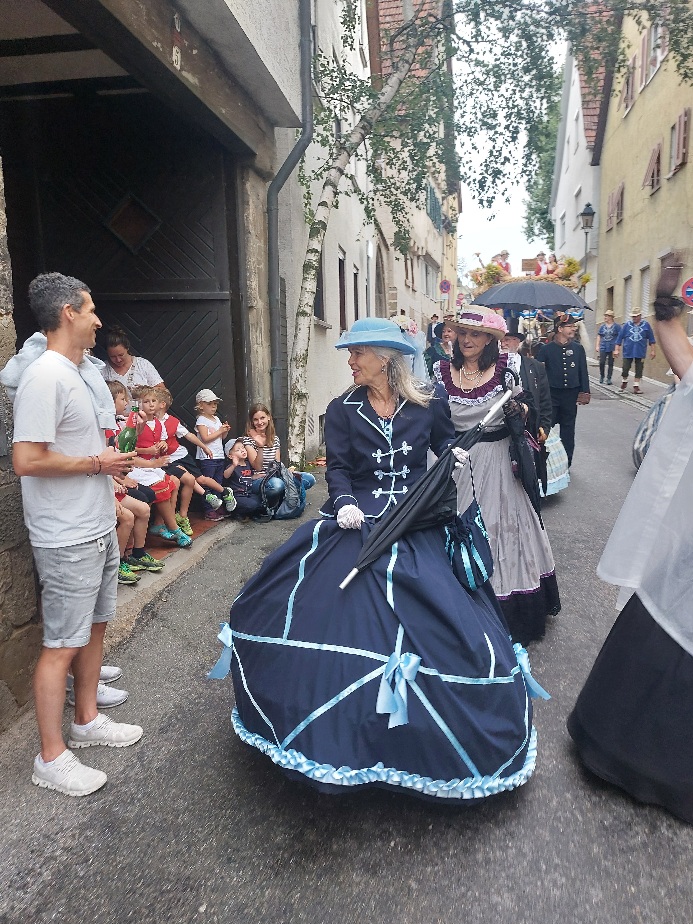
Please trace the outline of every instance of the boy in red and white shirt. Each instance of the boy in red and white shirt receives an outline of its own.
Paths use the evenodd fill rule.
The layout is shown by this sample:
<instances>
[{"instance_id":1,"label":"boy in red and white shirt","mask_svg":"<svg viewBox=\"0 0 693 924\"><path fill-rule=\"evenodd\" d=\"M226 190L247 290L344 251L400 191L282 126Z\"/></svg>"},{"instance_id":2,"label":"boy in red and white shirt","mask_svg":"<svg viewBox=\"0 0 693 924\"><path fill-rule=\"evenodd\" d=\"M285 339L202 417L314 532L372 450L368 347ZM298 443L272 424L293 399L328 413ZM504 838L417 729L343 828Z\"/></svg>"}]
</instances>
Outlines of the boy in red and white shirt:
<instances>
[{"instance_id":1,"label":"boy in red and white shirt","mask_svg":"<svg viewBox=\"0 0 693 924\"><path fill-rule=\"evenodd\" d=\"M216 512L224 504L228 512L234 509L235 503L230 507L229 491L214 479L203 475L185 447L180 444L179 440L184 439L196 445L210 459L214 453L197 436L186 428L179 419L168 413L173 400L169 390L159 385L155 390L157 398L157 418L162 426L162 439L166 441L166 450L171 465L165 469L180 478L179 511L176 517L179 527L188 535L193 535L188 516L189 506L193 493L203 496L210 508ZM219 514L220 519L224 514Z\"/></svg>"}]
</instances>

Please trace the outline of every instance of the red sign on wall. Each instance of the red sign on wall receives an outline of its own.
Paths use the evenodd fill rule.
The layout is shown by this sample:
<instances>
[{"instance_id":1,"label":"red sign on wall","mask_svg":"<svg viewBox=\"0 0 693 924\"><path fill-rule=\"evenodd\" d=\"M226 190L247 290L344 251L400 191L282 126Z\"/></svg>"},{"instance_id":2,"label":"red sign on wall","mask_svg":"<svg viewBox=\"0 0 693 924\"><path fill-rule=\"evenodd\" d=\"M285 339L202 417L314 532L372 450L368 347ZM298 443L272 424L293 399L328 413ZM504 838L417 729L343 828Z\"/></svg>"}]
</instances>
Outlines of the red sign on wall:
<instances>
[{"instance_id":1,"label":"red sign on wall","mask_svg":"<svg viewBox=\"0 0 693 924\"><path fill-rule=\"evenodd\" d=\"M693 277L684 282L682 286L681 291L681 297L689 306L693 306Z\"/></svg>"}]
</instances>

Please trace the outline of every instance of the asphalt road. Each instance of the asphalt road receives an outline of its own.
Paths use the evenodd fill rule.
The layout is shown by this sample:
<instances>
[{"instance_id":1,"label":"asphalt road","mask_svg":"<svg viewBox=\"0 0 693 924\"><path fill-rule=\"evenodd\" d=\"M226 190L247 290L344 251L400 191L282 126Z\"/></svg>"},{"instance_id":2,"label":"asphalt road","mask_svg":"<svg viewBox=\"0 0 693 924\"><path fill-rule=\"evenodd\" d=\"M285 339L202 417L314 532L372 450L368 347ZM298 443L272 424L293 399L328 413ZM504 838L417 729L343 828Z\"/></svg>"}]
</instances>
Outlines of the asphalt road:
<instances>
[{"instance_id":1,"label":"asphalt road","mask_svg":"<svg viewBox=\"0 0 693 924\"><path fill-rule=\"evenodd\" d=\"M92 749L79 755L110 774L105 789L81 801L32 787L29 774L38 739L30 714L0 738L0 774L3 796L0 806L0 923L93 922L100 924L182 922L233 924L349 924L353 922L512 924L667 924L689 920L693 903L693 830L659 809L642 806L583 772L573 752L564 721L614 618L615 589L600 583L594 574L598 558L633 476L629 445L643 410L618 399L605 399L603 389L580 414L571 488L545 505L545 518L556 557L563 607L543 641L531 647L533 672L554 698L535 707L540 752L535 776L525 787L472 808L438 806L378 790L333 799L286 780L265 758L240 743L230 731L230 683L206 681L205 673L219 655L215 635L235 593L268 551L293 531L294 523L241 526L146 607L131 636L113 655L124 671L131 699L110 715L145 726L145 738L130 750ZM313 491L313 511L325 492L321 482Z\"/></svg>"}]
</instances>

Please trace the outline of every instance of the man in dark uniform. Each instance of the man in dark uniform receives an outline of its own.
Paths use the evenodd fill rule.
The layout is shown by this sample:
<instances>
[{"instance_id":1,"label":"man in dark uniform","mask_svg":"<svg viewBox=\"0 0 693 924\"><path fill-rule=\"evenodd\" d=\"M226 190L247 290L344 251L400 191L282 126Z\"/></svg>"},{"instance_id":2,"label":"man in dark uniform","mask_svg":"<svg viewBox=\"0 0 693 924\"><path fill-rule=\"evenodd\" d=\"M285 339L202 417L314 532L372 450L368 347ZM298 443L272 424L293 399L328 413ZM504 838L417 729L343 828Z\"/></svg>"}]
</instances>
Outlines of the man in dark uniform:
<instances>
[{"instance_id":1,"label":"man in dark uniform","mask_svg":"<svg viewBox=\"0 0 693 924\"><path fill-rule=\"evenodd\" d=\"M524 391L528 392L532 395L536 412L536 424L537 432L532 435L543 443L549 433L553 420L553 407L551 393L545 368L542 363L528 356L520 354L520 371L521 385ZM521 345L525 338L525 334L509 331L501 342L501 351L520 353Z\"/></svg>"},{"instance_id":2,"label":"man in dark uniform","mask_svg":"<svg viewBox=\"0 0 693 924\"><path fill-rule=\"evenodd\" d=\"M576 328L575 322L568 317L560 322L552 343L542 344L535 358L543 363L546 369L551 395L553 410L553 425L560 424L560 435L568 457L569 467L572 462L575 439L575 422L577 414L577 405L587 405L591 398L585 350L579 343L575 342Z\"/></svg>"},{"instance_id":3,"label":"man in dark uniform","mask_svg":"<svg viewBox=\"0 0 693 924\"><path fill-rule=\"evenodd\" d=\"M436 335L436 328L439 322L437 313L435 313L431 316L431 320L427 327L426 339L429 346L435 346L436 341L440 342L441 337Z\"/></svg>"}]
</instances>

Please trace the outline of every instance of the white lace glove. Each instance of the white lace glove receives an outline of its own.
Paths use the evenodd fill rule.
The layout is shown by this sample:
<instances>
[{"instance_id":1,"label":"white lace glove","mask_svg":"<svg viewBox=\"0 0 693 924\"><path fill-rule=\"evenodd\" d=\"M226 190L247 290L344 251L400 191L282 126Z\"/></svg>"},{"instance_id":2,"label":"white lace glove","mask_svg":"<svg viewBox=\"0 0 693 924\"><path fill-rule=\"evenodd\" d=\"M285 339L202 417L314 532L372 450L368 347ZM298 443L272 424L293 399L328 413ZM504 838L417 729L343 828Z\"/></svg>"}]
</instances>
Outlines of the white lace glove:
<instances>
[{"instance_id":1,"label":"white lace glove","mask_svg":"<svg viewBox=\"0 0 693 924\"><path fill-rule=\"evenodd\" d=\"M355 505L346 505L339 510L337 517L338 526L344 529L359 529L364 521L364 513Z\"/></svg>"},{"instance_id":2,"label":"white lace glove","mask_svg":"<svg viewBox=\"0 0 693 924\"><path fill-rule=\"evenodd\" d=\"M469 452L459 447L454 447L451 451L457 461L455 465L455 469L461 469L465 467L468 462L469 458Z\"/></svg>"}]
</instances>

